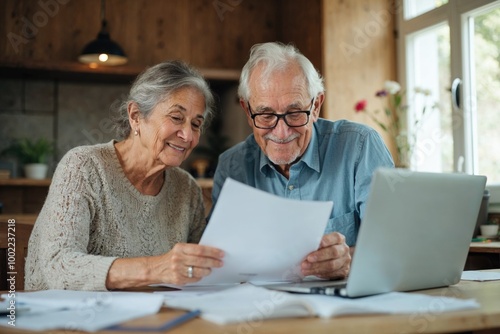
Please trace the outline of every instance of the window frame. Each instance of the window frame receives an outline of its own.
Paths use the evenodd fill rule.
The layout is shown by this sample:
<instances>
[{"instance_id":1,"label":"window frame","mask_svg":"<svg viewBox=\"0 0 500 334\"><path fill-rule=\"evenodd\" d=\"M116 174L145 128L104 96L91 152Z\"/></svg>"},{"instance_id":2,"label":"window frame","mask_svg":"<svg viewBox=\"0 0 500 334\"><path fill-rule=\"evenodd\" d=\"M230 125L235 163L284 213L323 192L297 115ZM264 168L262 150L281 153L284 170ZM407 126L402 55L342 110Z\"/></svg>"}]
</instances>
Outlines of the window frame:
<instances>
[{"instance_id":1,"label":"window frame","mask_svg":"<svg viewBox=\"0 0 500 334\"><path fill-rule=\"evenodd\" d=\"M472 13L479 13L497 5L500 0L450 0L445 4L407 20L404 17L404 10L405 0L398 0L396 10L396 33L397 66L398 80L403 87L408 87L408 81L409 73L406 66L408 57L407 52L407 36L420 31L437 26L444 23L448 23L450 32L450 65L451 81L455 78L461 78L461 82L459 94L460 106L452 111L453 125L453 168L456 173L462 158L464 163L462 171L474 175L477 163L477 156L474 150L474 141L476 135L473 130L476 122L472 107L465 97L467 93L474 89L473 74L463 65L471 61L473 56L467 48L471 31L468 26L468 16ZM496 207L495 212L500 212L500 183L488 183L486 188L490 190L490 207Z\"/></svg>"}]
</instances>

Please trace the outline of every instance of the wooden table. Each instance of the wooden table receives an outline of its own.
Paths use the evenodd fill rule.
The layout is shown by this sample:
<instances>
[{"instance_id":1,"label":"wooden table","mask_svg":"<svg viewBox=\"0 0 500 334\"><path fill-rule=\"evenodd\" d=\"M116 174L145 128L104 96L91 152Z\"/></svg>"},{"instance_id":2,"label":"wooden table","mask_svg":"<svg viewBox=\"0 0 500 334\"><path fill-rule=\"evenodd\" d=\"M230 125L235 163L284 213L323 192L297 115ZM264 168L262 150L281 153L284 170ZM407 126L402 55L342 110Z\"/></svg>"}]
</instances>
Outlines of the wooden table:
<instances>
[{"instance_id":1,"label":"wooden table","mask_svg":"<svg viewBox=\"0 0 500 334\"><path fill-rule=\"evenodd\" d=\"M266 333L270 334L287 333L345 333L445 333L500 333L500 281L482 282L462 281L458 284L450 287L419 291L418 293L423 293L435 296L442 296L462 298L475 298L481 305L481 309L445 313L439 314L439 302L437 302L433 310L424 311L419 313L402 315L362 315L344 316L327 319L313 318L287 318L252 322L221 326L198 318L173 329L168 332L173 334L192 333L244 333L253 334ZM128 326L157 326L185 312L163 308L158 314L127 322ZM25 331L14 330L2 326L1 333L29 333ZM49 332L55 334L67 333L61 330ZM119 333L115 331L100 331L100 333ZM39 333L50 333L48 332L35 332ZM498 268L495 272L500 272Z\"/></svg>"}]
</instances>

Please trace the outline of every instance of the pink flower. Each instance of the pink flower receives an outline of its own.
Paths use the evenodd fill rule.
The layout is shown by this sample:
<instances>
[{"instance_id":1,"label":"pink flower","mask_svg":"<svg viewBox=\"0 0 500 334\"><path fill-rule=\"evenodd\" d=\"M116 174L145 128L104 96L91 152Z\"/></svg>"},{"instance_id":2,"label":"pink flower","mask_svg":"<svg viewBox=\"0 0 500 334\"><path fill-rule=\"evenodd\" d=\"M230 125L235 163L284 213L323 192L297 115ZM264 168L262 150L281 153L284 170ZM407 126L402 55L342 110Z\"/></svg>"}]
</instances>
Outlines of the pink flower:
<instances>
[{"instance_id":1,"label":"pink flower","mask_svg":"<svg viewBox=\"0 0 500 334\"><path fill-rule=\"evenodd\" d=\"M365 100L360 100L360 101L356 103L355 107L355 111L357 112L361 112L365 111L367 105L367 101Z\"/></svg>"},{"instance_id":2,"label":"pink flower","mask_svg":"<svg viewBox=\"0 0 500 334\"><path fill-rule=\"evenodd\" d=\"M400 165L407 165L411 159L416 144L418 132L424 120L428 113L428 109L435 109L435 105L430 107L426 101L423 101L424 105L421 112L414 111L413 118L414 120L412 125L406 124L407 120L406 113L410 107L404 102L405 94L398 82L387 80L384 84L384 88L376 91L374 96L381 100L381 108L373 111L367 110L367 100L361 100L356 103L354 108L356 113L363 112L373 122L391 137L395 144L397 149L397 155L395 159ZM433 94L430 90L416 87L414 93L422 94L427 98Z\"/></svg>"}]
</instances>

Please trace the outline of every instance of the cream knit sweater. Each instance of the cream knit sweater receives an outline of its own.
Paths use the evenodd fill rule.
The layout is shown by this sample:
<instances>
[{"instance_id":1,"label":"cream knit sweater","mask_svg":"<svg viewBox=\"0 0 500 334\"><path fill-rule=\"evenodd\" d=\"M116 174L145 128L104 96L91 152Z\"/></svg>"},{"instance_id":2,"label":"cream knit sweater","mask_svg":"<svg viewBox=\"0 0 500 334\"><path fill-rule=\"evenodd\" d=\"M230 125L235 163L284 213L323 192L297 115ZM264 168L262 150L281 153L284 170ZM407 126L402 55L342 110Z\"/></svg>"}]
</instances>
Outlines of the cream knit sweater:
<instances>
[{"instance_id":1,"label":"cream knit sweater","mask_svg":"<svg viewBox=\"0 0 500 334\"><path fill-rule=\"evenodd\" d=\"M106 290L105 283L108 271L113 261L117 258L157 255L167 252L178 242L198 242L205 227L204 209L201 191L195 180L186 172L179 168L171 168L165 171L165 180L161 191L156 196L142 195L125 176L111 140L109 143L78 147L68 152L59 163L53 178L46 201L37 219L29 241L25 285L25 290L54 289L95 290Z\"/></svg>"}]
</instances>

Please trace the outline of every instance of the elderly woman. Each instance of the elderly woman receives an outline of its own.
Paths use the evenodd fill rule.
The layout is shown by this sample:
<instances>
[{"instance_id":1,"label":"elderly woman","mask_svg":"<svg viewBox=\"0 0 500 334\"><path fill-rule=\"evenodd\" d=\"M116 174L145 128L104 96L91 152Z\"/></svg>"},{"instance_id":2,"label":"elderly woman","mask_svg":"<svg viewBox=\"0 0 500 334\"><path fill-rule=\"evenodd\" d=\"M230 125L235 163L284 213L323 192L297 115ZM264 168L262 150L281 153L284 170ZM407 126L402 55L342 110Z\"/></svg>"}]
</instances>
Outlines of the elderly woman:
<instances>
[{"instance_id":1,"label":"elderly woman","mask_svg":"<svg viewBox=\"0 0 500 334\"><path fill-rule=\"evenodd\" d=\"M30 238L26 269L25 289L58 289L91 290L119 289L161 283L181 285L198 281L211 272L211 268L222 266L223 251L197 244L205 227L204 209L200 188L189 174L178 167L189 155L199 141L202 128L212 113L213 96L205 80L194 70L182 62L175 61L162 63L148 69L137 78L130 91L129 97L122 105L117 122L118 133L124 140L74 148L63 157L55 172L47 199L39 215Z\"/></svg>"}]
</instances>

